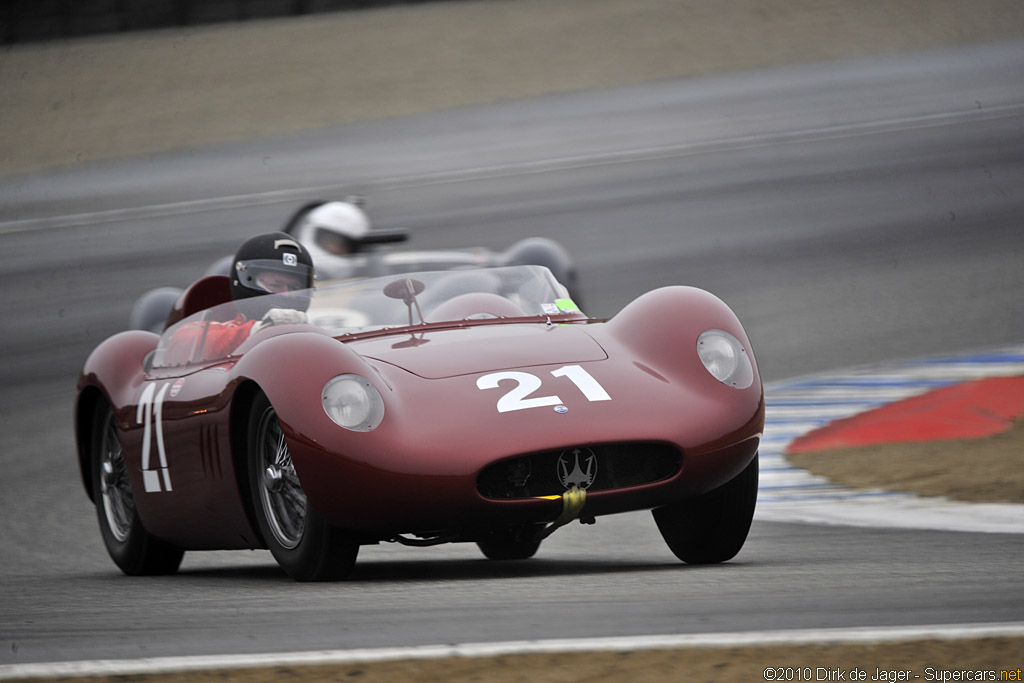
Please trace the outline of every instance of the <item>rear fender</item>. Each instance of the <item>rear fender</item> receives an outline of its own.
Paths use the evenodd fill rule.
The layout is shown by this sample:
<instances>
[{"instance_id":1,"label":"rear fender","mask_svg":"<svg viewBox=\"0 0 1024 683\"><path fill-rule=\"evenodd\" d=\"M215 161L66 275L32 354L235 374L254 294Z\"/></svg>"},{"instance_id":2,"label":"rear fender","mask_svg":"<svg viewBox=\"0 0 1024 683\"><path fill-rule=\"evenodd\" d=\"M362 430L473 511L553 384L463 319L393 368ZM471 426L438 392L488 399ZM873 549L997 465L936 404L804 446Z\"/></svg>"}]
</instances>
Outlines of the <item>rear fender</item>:
<instances>
[{"instance_id":1,"label":"rear fender","mask_svg":"<svg viewBox=\"0 0 1024 683\"><path fill-rule=\"evenodd\" d=\"M104 341L89 355L79 375L74 415L77 455L84 485L89 496L93 496L88 460L95 412L100 402L105 401L113 406L119 423L124 423L125 409L132 407L134 390L142 381L146 356L156 348L159 338L155 333L139 330L133 330L117 334Z\"/></svg>"}]
</instances>

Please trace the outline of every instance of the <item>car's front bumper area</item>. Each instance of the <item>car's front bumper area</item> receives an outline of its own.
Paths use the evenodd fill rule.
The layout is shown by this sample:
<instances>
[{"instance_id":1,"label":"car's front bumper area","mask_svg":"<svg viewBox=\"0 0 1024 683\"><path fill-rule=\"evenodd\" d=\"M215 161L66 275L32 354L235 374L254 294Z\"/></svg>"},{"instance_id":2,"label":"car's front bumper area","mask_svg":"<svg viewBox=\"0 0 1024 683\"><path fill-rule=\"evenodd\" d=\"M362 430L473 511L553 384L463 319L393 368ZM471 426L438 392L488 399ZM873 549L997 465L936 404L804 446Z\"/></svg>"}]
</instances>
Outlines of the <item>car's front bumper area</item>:
<instances>
[{"instance_id":1,"label":"car's front bumper area","mask_svg":"<svg viewBox=\"0 0 1024 683\"><path fill-rule=\"evenodd\" d=\"M522 377L552 377L550 367L531 368L497 391L478 389L475 374L428 381L382 364L390 386L402 386L402 391L382 389L387 410L382 424L372 432L354 433L332 424L322 411L279 411L298 475L312 504L334 525L375 536L547 523L562 514L561 494L574 484L587 491L583 518L656 507L712 490L739 474L756 454L764 422L764 398L759 383L740 391L717 382L701 367L694 369L695 378L671 378L650 369L601 361L584 366L613 399L591 401L569 383L537 388L533 396L558 389L561 404L502 410L497 403L510 394Z\"/></svg>"},{"instance_id":2,"label":"car's front bumper area","mask_svg":"<svg viewBox=\"0 0 1024 683\"><path fill-rule=\"evenodd\" d=\"M737 475L757 454L759 433L729 444L687 452L666 443L624 443L592 444L503 457L481 469L461 474L430 474L382 470L336 457L334 467L302 482L312 502L331 523L370 539L391 538L398 534L461 535L467 539L491 529L551 523L566 512L565 492L576 488L585 492L585 502L574 516L587 520L598 516L658 507L712 490Z\"/></svg>"}]
</instances>

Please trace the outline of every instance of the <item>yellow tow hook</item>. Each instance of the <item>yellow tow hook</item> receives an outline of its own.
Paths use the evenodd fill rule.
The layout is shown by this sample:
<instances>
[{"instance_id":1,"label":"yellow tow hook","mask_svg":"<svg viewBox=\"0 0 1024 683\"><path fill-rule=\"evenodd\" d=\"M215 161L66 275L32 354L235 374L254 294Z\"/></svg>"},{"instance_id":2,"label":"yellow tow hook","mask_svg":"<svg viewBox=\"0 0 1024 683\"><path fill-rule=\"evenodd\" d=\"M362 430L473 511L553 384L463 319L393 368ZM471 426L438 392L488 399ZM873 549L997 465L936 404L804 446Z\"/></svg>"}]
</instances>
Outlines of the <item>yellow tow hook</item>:
<instances>
[{"instance_id":1,"label":"yellow tow hook","mask_svg":"<svg viewBox=\"0 0 1024 683\"><path fill-rule=\"evenodd\" d=\"M563 504L563 509L558 518L538 532L533 540L540 541L546 538L559 528L578 518L582 512L586 499L586 491L574 485L570 489L564 492L561 497ZM544 496L543 498L552 499L557 498L556 496Z\"/></svg>"}]
</instances>

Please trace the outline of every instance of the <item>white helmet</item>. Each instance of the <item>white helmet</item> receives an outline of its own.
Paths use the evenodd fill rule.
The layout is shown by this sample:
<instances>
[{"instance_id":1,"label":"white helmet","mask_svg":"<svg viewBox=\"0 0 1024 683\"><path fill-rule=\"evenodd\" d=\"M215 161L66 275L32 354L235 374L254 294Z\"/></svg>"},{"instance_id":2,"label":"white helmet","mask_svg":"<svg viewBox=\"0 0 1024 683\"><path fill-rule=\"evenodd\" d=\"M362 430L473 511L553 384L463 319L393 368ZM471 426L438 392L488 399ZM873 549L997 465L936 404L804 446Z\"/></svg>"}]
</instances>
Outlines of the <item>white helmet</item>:
<instances>
[{"instance_id":1,"label":"white helmet","mask_svg":"<svg viewBox=\"0 0 1024 683\"><path fill-rule=\"evenodd\" d=\"M318 272L318 276L327 279L346 279L365 271L371 257L368 252L380 245L406 241L408 234L404 229L371 230L370 222L363 209L364 199L359 196L350 196L340 201L314 201L301 206L292 216L282 230L297 239L310 253Z\"/></svg>"},{"instance_id":2,"label":"white helmet","mask_svg":"<svg viewBox=\"0 0 1024 683\"><path fill-rule=\"evenodd\" d=\"M347 201L330 201L319 205L305 213L295 224L294 229L289 231L314 254L314 262L319 255L340 256L358 251L362 241L370 231L369 219L362 209L354 203Z\"/></svg>"}]
</instances>

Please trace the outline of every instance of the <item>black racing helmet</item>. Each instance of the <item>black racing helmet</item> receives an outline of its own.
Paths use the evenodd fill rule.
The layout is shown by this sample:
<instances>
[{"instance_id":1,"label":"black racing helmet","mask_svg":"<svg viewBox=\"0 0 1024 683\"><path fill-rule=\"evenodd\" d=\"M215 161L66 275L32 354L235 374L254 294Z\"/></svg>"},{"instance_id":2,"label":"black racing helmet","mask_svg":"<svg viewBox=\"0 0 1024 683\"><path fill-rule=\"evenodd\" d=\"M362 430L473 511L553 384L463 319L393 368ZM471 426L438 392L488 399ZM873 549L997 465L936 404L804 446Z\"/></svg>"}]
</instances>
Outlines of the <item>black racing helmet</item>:
<instances>
[{"instance_id":1,"label":"black racing helmet","mask_svg":"<svg viewBox=\"0 0 1024 683\"><path fill-rule=\"evenodd\" d=\"M282 231L255 236L243 243L236 253L231 268L231 295L236 300L269 294L287 296L289 292L313 288L314 268L310 254L297 240ZM307 299L304 306L295 300L290 307L305 309L308 305ZM287 297L294 300L298 297Z\"/></svg>"}]
</instances>

